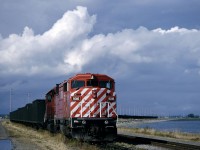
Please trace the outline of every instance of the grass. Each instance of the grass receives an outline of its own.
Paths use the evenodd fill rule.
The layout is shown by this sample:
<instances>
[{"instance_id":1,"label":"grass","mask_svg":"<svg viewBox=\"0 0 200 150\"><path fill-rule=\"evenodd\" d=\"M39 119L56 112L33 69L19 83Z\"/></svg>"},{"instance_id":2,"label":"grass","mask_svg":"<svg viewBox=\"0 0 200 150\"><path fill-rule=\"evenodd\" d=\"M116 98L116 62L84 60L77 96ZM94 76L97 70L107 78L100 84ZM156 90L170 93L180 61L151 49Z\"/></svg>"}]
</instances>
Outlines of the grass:
<instances>
[{"instance_id":1,"label":"grass","mask_svg":"<svg viewBox=\"0 0 200 150\"><path fill-rule=\"evenodd\" d=\"M36 144L39 148L36 149L43 150L112 150L131 149L137 149L134 145L130 145L122 142L118 142L108 143L107 144L103 143L91 143L81 142L77 140L73 139L70 139L59 133L55 134L53 134L47 131L43 130L37 130L27 126L15 123L13 123L9 121L3 121L3 126L8 130L10 137L15 139L21 142L21 141L25 142L30 143L30 142ZM24 149L23 145L21 149ZM31 148L34 149L36 148Z\"/></svg>"},{"instance_id":2,"label":"grass","mask_svg":"<svg viewBox=\"0 0 200 150\"><path fill-rule=\"evenodd\" d=\"M42 150L47 150L45 149L52 150L67 150L71 149L76 150L99 150L99 148L94 145L91 145L88 143L81 142L73 139L70 139L59 133L55 134L53 134L45 130L36 130L30 127L28 127L24 125L19 124L10 122L11 121L4 121L2 124L8 131L11 138L20 139L21 142L23 140L25 143L26 141L26 140L37 145Z\"/></svg>"},{"instance_id":3,"label":"grass","mask_svg":"<svg viewBox=\"0 0 200 150\"><path fill-rule=\"evenodd\" d=\"M168 131L160 131L153 129L146 127L148 128L118 128L119 131L123 133L137 133L149 135L162 137L166 137L178 139L190 141L200 142L200 134L185 133L177 131L170 132Z\"/></svg>"},{"instance_id":4,"label":"grass","mask_svg":"<svg viewBox=\"0 0 200 150\"><path fill-rule=\"evenodd\" d=\"M92 150L109 149L113 149L113 147L115 147L114 149L119 149L123 147L129 147L123 143L110 143L109 145L105 145L101 147L87 143L78 141L73 139L70 139L59 133L55 134L53 134L45 130L37 130L27 126L15 123L13 123L9 121L4 121L2 124L8 131L11 138L15 138L17 140L23 141L36 144L41 150L72 150ZM176 131L172 132L162 131L163 132L153 129L146 127L148 128L118 128L119 133L137 133L149 135L162 137L166 137L183 140L200 142L200 134L180 133L182 132Z\"/></svg>"}]
</instances>

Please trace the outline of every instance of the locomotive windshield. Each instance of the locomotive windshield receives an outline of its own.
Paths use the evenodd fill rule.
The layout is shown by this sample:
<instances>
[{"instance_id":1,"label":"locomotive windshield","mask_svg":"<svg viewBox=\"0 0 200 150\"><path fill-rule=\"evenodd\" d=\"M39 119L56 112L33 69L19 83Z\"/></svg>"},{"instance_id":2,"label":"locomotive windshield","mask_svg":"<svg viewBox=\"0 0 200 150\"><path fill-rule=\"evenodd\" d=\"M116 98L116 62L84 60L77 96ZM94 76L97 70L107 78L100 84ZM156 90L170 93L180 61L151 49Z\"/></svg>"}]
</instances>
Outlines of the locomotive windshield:
<instances>
[{"instance_id":1,"label":"locomotive windshield","mask_svg":"<svg viewBox=\"0 0 200 150\"><path fill-rule=\"evenodd\" d=\"M85 82L81 80L73 80L71 83L71 87L73 88L77 88L84 87L85 86Z\"/></svg>"},{"instance_id":2,"label":"locomotive windshield","mask_svg":"<svg viewBox=\"0 0 200 150\"><path fill-rule=\"evenodd\" d=\"M102 88L112 89L112 82L110 81L100 81L93 79L91 79L87 81L87 86L97 87L98 85L101 89Z\"/></svg>"},{"instance_id":3,"label":"locomotive windshield","mask_svg":"<svg viewBox=\"0 0 200 150\"><path fill-rule=\"evenodd\" d=\"M91 79L87 81L87 86L91 86L95 87L98 86L98 80L92 79Z\"/></svg>"},{"instance_id":4,"label":"locomotive windshield","mask_svg":"<svg viewBox=\"0 0 200 150\"><path fill-rule=\"evenodd\" d=\"M99 87L104 88L106 88L111 89L112 87L112 85L110 81L100 81L99 83Z\"/></svg>"}]
</instances>

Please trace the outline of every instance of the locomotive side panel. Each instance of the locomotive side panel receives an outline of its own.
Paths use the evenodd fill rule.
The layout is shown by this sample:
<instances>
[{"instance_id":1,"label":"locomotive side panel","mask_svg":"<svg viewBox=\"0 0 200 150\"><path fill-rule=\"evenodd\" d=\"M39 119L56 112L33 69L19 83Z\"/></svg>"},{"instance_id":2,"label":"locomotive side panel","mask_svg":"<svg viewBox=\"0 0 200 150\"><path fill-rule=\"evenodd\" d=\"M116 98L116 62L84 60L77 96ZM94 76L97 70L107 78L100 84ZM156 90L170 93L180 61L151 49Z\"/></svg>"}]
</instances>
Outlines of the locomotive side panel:
<instances>
[{"instance_id":1,"label":"locomotive side panel","mask_svg":"<svg viewBox=\"0 0 200 150\"><path fill-rule=\"evenodd\" d=\"M58 90L58 92L55 99L55 109L56 107L55 111L56 109L55 114L55 119L58 120L64 120L69 118L70 116L70 110L69 105L70 107L70 103L69 99L70 101L69 94L70 94L68 90L67 92L67 82L65 82L60 84L59 84L57 88Z\"/></svg>"},{"instance_id":2,"label":"locomotive side panel","mask_svg":"<svg viewBox=\"0 0 200 150\"><path fill-rule=\"evenodd\" d=\"M70 110L71 112L70 105L71 105L70 98L70 93L68 90L65 94L66 102L66 118L70 118ZM68 83L68 85L69 85L69 84Z\"/></svg>"},{"instance_id":3,"label":"locomotive side panel","mask_svg":"<svg viewBox=\"0 0 200 150\"><path fill-rule=\"evenodd\" d=\"M55 112L55 106L56 92L56 88L53 88L53 89L49 91L46 95L45 103L46 109L44 118L45 122L52 121L50 120L54 120Z\"/></svg>"}]
</instances>

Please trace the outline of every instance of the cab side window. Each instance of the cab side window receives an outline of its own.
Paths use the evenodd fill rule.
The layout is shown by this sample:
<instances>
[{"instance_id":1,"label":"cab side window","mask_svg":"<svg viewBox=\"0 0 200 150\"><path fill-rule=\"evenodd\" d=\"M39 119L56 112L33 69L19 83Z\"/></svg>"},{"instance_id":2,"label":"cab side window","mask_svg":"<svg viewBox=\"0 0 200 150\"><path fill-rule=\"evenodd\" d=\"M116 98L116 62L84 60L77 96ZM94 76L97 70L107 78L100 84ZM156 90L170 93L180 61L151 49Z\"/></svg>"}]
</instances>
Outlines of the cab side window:
<instances>
[{"instance_id":1,"label":"cab side window","mask_svg":"<svg viewBox=\"0 0 200 150\"><path fill-rule=\"evenodd\" d=\"M67 83L64 83L63 87L63 91L66 92L68 88L67 85Z\"/></svg>"},{"instance_id":2,"label":"cab side window","mask_svg":"<svg viewBox=\"0 0 200 150\"><path fill-rule=\"evenodd\" d=\"M52 98L51 95L47 95L47 98L48 102L51 102Z\"/></svg>"},{"instance_id":3,"label":"cab side window","mask_svg":"<svg viewBox=\"0 0 200 150\"><path fill-rule=\"evenodd\" d=\"M100 88L103 88L112 89L112 82L110 81L100 81L99 84Z\"/></svg>"}]
</instances>

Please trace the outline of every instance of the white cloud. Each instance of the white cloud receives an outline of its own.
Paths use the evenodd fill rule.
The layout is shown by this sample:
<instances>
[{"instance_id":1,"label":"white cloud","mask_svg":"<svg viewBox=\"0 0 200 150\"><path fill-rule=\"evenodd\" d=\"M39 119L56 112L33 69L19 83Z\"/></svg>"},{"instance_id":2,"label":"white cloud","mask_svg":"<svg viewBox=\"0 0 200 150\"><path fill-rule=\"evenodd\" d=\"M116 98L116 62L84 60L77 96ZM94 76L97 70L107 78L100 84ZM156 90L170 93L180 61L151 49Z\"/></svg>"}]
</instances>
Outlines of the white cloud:
<instances>
[{"instance_id":1,"label":"white cloud","mask_svg":"<svg viewBox=\"0 0 200 150\"><path fill-rule=\"evenodd\" d=\"M185 69L189 70L193 69L195 70L200 68L191 68L190 65L197 65L199 60L200 52L199 46L200 46L199 40L200 38L200 31L196 30L192 30L175 27L168 30L158 29L153 30L149 30L143 27L141 27L136 30L129 29L125 29L119 32L106 35L96 35L88 39L86 39L78 45L73 50L65 59L65 61L72 65L75 64L81 68L85 65L95 61L98 67L105 63L109 64L109 67L113 63L113 59L118 60L117 65L125 66L121 69L121 73L123 73L125 68L130 68L126 70L130 72L134 70L133 64L144 63L157 65L166 64L161 67L165 67L165 65L170 65L173 67L183 68L183 74ZM112 72L120 72L120 70L116 70L116 66L115 68L111 68ZM102 63L101 59L105 59ZM77 61L73 61L75 58Z\"/></svg>"},{"instance_id":2,"label":"white cloud","mask_svg":"<svg viewBox=\"0 0 200 150\"><path fill-rule=\"evenodd\" d=\"M73 47L77 45L75 44L87 37L87 34L91 32L94 22L95 24L96 16L89 16L86 8L78 6L76 10L66 12L61 19L56 22L53 27L41 35L35 35L32 29L25 27L22 35L13 34L9 36L9 37L5 39L1 39L0 44L0 66L1 74L21 74L25 75L40 74L56 75L63 74L67 72L70 72L74 70L74 68L68 64L64 63L64 58L70 51L72 46ZM51 74L48 73L51 72Z\"/></svg>"},{"instance_id":3,"label":"white cloud","mask_svg":"<svg viewBox=\"0 0 200 150\"><path fill-rule=\"evenodd\" d=\"M199 71L199 68L192 68L188 67L192 64L197 66L200 61L200 31L195 29L189 29L174 27L168 30L164 30L160 28L152 30L148 30L147 28L141 27L136 30L130 29L125 29L116 33L111 33L106 35L100 34L90 37L89 35L93 28L96 21L96 16L90 16L85 7L77 7L75 10L66 12L61 19L60 19L46 32L40 35L34 35L34 31L28 27L25 27L23 32L21 35L11 34L8 38L0 39L0 70L2 75L13 74L21 74L31 76L29 75L42 74L48 76L53 76L62 75L74 72L80 72L86 66L98 67L97 72L101 72L101 69L106 70L105 65L114 74L120 74L120 72L129 71L129 73L134 70L133 64L145 63L148 64L158 64L163 63L181 67L189 73L191 69L195 69Z\"/></svg>"},{"instance_id":4,"label":"white cloud","mask_svg":"<svg viewBox=\"0 0 200 150\"><path fill-rule=\"evenodd\" d=\"M168 30L164 30L160 28L153 30L155 32L159 32L163 34L172 33L184 33L182 34L186 33L197 32L199 31L195 29L189 29L191 30L184 28L180 28L177 26L173 27L172 28Z\"/></svg>"}]
</instances>

